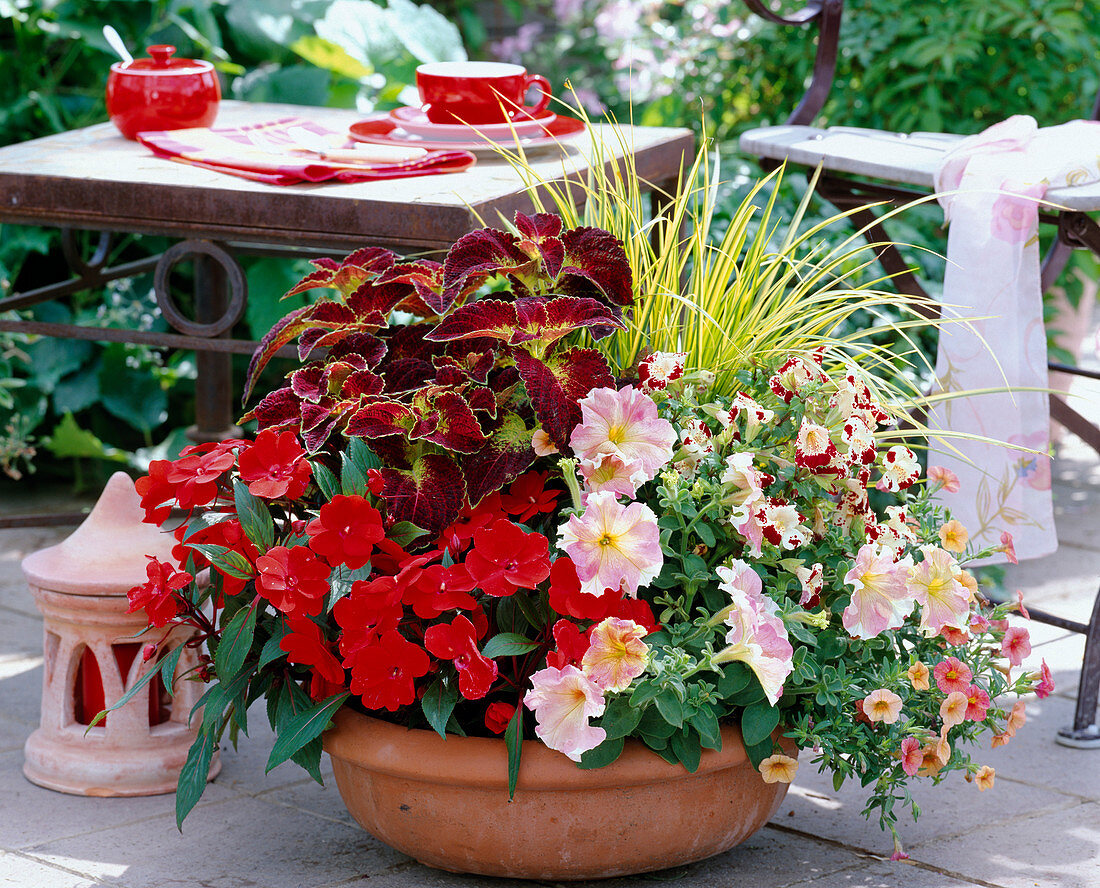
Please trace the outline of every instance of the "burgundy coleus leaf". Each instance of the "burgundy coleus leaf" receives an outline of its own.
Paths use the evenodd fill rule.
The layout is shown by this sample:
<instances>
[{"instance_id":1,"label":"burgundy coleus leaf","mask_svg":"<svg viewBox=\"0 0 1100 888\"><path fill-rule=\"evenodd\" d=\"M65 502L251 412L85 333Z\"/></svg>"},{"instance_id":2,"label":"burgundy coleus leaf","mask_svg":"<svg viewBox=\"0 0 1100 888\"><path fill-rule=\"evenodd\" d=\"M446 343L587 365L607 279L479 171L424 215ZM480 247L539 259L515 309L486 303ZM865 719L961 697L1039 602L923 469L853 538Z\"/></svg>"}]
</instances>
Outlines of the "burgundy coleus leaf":
<instances>
[{"instance_id":1,"label":"burgundy coleus leaf","mask_svg":"<svg viewBox=\"0 0 1100 888\"><path fill-rule=\"evenodd\" d=\"M324 325L312 326L300 335L298 347L300 359L304 360L315 349L325 347L331 348L341 343L351 336L363 333L372 333L386 324L386 316L380 311L375 311L343 325L334 321L325 323Z\"/></svg>"},{"instance_id":2,"label":"burgundy coleus leaf","mask_svg":"<svg viewBox=\"0 0 1100 888\"><path fill-rule=\"evenodd\" d=\"M300 422L302 401L288 385L269 393L240 419L241 423L253 420L257 421L259 430L272 429L285 430L283 429L298 430Z\"/></svg>"},{"instance_id":3,"label":"burgundy coleus leaf","mask_svg":"<svg viewBox=\"0 0 1100 888\"><path fill-rule=\"evenodd\" d=\"M498 409L497 398L491 390L485 387L474 387L466 393L467 400L471 408L476 412L482 412L493 418L497 417Z\"/></svg>"},{"instance_id":4,"label":"burgundy coleus leaf","mask_svg":"<svg viewBox=\"0 0 1100 888\"><path fill-rule=\"evenodd\" d=\"M441 385L459 385L468 381L484 384L488 379L488 375L495 365L497 358L496 352L493 350L472 352L457 355L451 354L432 357L432 362L437 371L436 382Z\"/></svg>"},{"instance_id":5,"label":"burgundy coleus leaf","mask_svg":"<svg viewBox=\"0 0 1100 888\"><path fill-rule=\"evenodd\" d=\"M385 385L383 377L368 370L362 369L348 374L344 380L339 390L339 394L343 397L350 398L369 396L380 394L383 390Z\"/></svg>"},{"instance_id":6,"label":"burgundy coleus leaf","mask_svg":"<svg viewBox=\"0 0 1100 888\"><path fill-rule=\"evenodd\" d=\"M475 504L485 496L522 474L537 458L531 447L532 434L520 416L513 413L507 415L501 425L489 438L488 442L476 452L459 457L466 483L467 493L470 503Z\"/></svg>"},{"instance_id":7,"label":"burgundy coleus leaf","mask_svg":"<svg viewBox=\"0 0 1100 888\"><path fill-rule=\"evenodd\" d=\"M419 415L416 423L409 433L410 440L426 440L452 451L464 453L474 452L485 444L487 439L469 404L459 393L449 390L430 389L415 394L412 405Z\"/></svg>"},{"instance_id":8,"label":"burgundy coleus leaf","mask_svg":"<svg viewBox=\"0 0 1100 888\"><path fill-rule=\"evenodd\" d=\"M391 400L375 400L359 406L350 416L344 431L350 437L359 437L371 440L392 435L407 437L417 420L416 412L407 404Z\"/></svg>"},{"instance_id":9,"label":"burgundy coleus leaf","mask_svg":"<svg viewBox=\"0 0 1100 888\"><path fill-rule=\"evenodd\" d=\"M633 304L633 280L631 267L620 241L608 232L598 228L578 227L564 232L561 237L565 250L564 261L556 283L559 290L569 295L602 297L617 305L626 306Z\"/></svg>"},{"instance_id":10,"label":"burgundy coleus leaf","mask_svg":"<svg viewBox=\"0 0 1100 888\"><path fill-rule=\"evenodd\" d=\"M326 373L326 366L320 362L315 362L292 372L289 376L291 389L297 397L305 401L318 402L328 391L325 377Z\"/></svg>"},{"instance_id":11,"label":"burgundy coleus leaf","mask_svg":"<svg viewBox=\"0 0 1100 888\"><path fill-rule=\"evenodd\" d=\"M444 284L444 267L442 263L429 260L419 260L415 262L395 265L382 276L380 283L400 283L409 286L412 291L396 308L424 317L430 317L444 313L451 305L443 296Z\"/></svg>"},{"instance_id":12,"label":"burgundy coleus leaf","mask_svg":"<svg viewBox=\"0 0 1100 888\"><path fill-rule=\"evenodd\" d=\"M451 248L444 261L444 276L445 286L442 294L445 310L474 291L490 277L501 274L514 274L523 279L537 270L539 260L519 249L517 238L509 233L489 228L472 232L459 239Z\"/></svg>"},{"instance_id":13,"label":"burgundy coleus leaf","mask_svg":"<svg viewBox=\"0 0 1100 888\"><path fill-rule=\"evenodd\" d=\"M459 307L450 315L442 320L432 331L427 333L424 338L433 342L443 342L482 337L486 337L508 341L516 334L517 324L516 307L514 303L493 299L482 299Z\"/></svg>"},{"instance_id":14,"label":"burgundy coleus leaf","mask_svg":"<svg viewBox=\"0 0 1100 888\"><path fill-rule=\"evenodd\" d=\"M551 279L556 278L563 264L565 251L560 236L562 229L562 221L560 216L545 213L528 216L518 212L515 217L515 224L523 239L516 247L529 255L538 254L542 262L544 275Z\"/></svg>"},{"instance_id":15,"label":"burgundy coleus leaf","mask_svg":"<svg viewBox=\"0 0 1100 888\"><path fill-rule=\"evenodd\" d=\"M307 316L315 310L315 305L308 305L294 310L278 321L259 343L250 361L246 376L246 382L243 400L247 401L260 373L279 349L293 340L310 325Z\"/></svg>"},{"instance_id":16,"label":"burgundy coleus leaf","mask_svg":"<svg viewBox=\"0 0 1100 888\"><path fill-rule=\"evenodd\" d=\"M552 354L545 362L534 357L520 347L512 351L517 367L539 421L559 450L567 453L569 436L582 417L578 403L592 388L613 386L615 381L605 358L596 350L575 348Z\"/></svg>"},{"instance_id":17,"label":"burgundy coleus leaf","mask_svg":"<svg viewBox=\"0 0 1100 888\"><path fill-rule=\"evenodd\" d=\"M449 341L480 337L499 339L511 345L536 341L543 345L550 345L569 333L582 328L591 328L598 339L616 328L625 329L616 310L595 299L564 296L548 300L538 297L529 297L510 302L492 299L481 299L458 308L424 338L434 341Z\"/></svg>"},{"instance_id":18,"label":"burgundy coleus leaf","mask_svg":"<svg viewBox=\"0 0 1100 888\"><path fill-rule=\"evenodd\" d=\"M395 263L396 255L392 251L375 247L368 247L353 252L340 262L327 257L310 260L317 270L310 274L289 291L287 295L294 295L314 288L325 287L336 289L346 296L350 295L365 281L377 276Z\"/></svg>"},{"instance_id":19,"label":"burgundy coleus leaf","mask_svg":"<svg viewBox=\"0 0 1100 888\"><path fill-rule=\"evenodd\" d=\"M346 336L337 344L330 347L327 360L362 361L361 367L368 369L375 369L387 353L387 344L381 339L370 332L355 332Z\"/></svg>"},{"instance_id":20,"label":"burgundy coleus leaf","mask_svg":"<svg viewBox=\"0 0 1100 888\"><path fill-rule=\"evenodd\" d=\"M383 480L381 496L387 506L387 514L396 521L410 521L434 536L455 520L461 510L466 493L461 473L451 456L439 454L428 454L417 459L409 470L386 468L380 470Z\"/></svg>"},{"instance_id":21,"label":"burgundy coleus leaf","mask_svg":"<svg viewBox=\"0 0 1100 888\"><path fill-rule=\"evenodd\" d=\"M322 449L329 437L355 402L339 401L335 398L325 397L318 403L302 402L301 406L300 433L307 452L314 453Z\"/></svg>"},{"instance_id":22,"label":"burgundy coleus leaf","mask_svg":"<svg viewBox=\"0 0 1100 888\"><path fill-rule=\"evenodd\" d=\"M347 297L346 304L357 319L373 318L376 312L387 315L405 299L412 291L412 286L402 283L384 283L372 280L364 282L354 293Z\"/></svg>"}]
</instances>

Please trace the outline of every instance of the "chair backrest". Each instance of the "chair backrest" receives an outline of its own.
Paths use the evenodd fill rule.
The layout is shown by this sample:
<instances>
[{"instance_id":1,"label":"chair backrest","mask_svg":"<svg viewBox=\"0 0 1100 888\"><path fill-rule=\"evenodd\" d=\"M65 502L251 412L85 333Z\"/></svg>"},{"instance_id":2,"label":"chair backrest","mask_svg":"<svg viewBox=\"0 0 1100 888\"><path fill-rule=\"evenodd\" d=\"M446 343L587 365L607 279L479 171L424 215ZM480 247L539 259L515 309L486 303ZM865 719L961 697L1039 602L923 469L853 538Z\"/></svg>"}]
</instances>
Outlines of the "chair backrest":
<instances>
[{"instance_id":1,"label":"chair backrest","mask_svg":"<svg viewBox=\"0 0 1100 888\"><path fill-rule=\"evenodd\" d=\"M788 25L813 25L818 31L818 41L811 80L801 100L786 122L793 125L811 125L827 101L834 79L839 43L844 0L807 0L802 8L786 16L778 15L767 6L766 0L742 0L745 6L762 18L775 24ZM1100 92L1093 103L1091 119L1100 121Z\"/></svg>"}]
</instances>

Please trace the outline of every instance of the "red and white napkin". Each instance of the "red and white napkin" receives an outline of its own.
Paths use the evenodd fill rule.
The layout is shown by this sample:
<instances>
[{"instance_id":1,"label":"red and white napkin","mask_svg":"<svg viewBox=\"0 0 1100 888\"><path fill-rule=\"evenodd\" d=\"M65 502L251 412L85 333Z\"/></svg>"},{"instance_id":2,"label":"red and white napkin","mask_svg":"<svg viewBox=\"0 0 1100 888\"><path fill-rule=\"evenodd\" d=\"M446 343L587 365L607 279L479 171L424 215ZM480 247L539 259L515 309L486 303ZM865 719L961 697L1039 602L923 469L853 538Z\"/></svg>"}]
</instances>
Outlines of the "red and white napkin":
<instances>
[{"instance_id":1,"label":"red and white napkin","mask_svg":"<svg viewBox=\"0 0 1100 888\"><path fill-rule=\"evenodd\" d=\"M336 157L312 153L301 144L302 130L312 135L310 142L321 140L334 147L345 143L346 135L304 118L285 118L234 128L198 128L140 133L137 139L158 156L195 166L274 185L329 182L347 183L458 172L467 169L477 161L471 152L460 150L432 150L414 159L393 161L394 148L365 145L355 150L336 150Z\"/></svg>"}]
</instances>

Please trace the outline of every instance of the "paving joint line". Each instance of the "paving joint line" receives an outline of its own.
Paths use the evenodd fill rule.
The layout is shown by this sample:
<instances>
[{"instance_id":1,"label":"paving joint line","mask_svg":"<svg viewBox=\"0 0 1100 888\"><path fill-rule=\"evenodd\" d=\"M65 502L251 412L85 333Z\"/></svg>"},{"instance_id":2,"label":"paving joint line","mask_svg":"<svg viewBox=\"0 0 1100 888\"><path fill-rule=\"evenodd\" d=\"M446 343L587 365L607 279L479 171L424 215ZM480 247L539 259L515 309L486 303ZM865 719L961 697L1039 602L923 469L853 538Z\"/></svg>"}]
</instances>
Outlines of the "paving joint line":
<instances>
[{"instance_id":1,"label":"paving joint line","mask_svg":"<svg viewBox=\"0 0 1100 888\"><path fill-rule=\"evenodd\" d=\"M890 859L860 846L852 845L795 828L769 822L765 827L842 849L858 856L877 861L891 863ZM991 882L943 868L929 863L909 858L907 860L896 862L950 877L965 884L981 886L981 888L1009 888L1003 884ZM860 865L856 864L851 868L856 868Z\"/></svg>"},{"instance_id":2,"label":"paving joint line","mask_svg":"<svg viewBox=\"0 0 1100 888\"><path fill-rule=\"evenodd\" d=\"M103 881L100 877L51 862L37 856L15 849L5 849L1 851L44 867L69 874L91 882L96 885L110 886L110 888L127 888L124 884L113 879L109 882Z\"/></svg>"}]
</instances>

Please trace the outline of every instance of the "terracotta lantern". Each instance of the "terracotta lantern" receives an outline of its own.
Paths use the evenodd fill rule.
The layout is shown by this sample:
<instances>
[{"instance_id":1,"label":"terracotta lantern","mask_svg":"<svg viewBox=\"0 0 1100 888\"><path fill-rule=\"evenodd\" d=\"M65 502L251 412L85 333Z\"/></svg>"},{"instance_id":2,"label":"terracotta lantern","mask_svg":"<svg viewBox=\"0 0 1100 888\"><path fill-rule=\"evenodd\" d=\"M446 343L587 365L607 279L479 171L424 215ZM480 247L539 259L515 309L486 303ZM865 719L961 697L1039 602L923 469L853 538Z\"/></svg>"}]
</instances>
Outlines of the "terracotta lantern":
<instances>
[{"instance_id":1,"label":"terracotta lantern","mask_svg":"<svg viewBox=\"0 0 1100 888\"><path fill-rule=\"evenodd\" d=\"M57 545L30 554L21 565L44 621L44 671L40 726L25 743L24 775L32 782L54 790L86 796L135 796L173 792L194 736L187 719L202 690L200 682L178 681L171 696L158 678L151 681L128 702L94 727L88 727L98 712L119 699L158 659L189 638L188 629L154 630L138 638L149 622L143 610L128 615L127 591L147 581L147 554L168 561L174 538L142 520L143 514L134 484L125 473L115 473L89 515L73 534ZM196 666L197 653L186 648L179 657L177 677ZM156 642L156 654L147 660L143 651ZM221 769L215 755L208 779Z\"/></svg>"}]
</instances>

